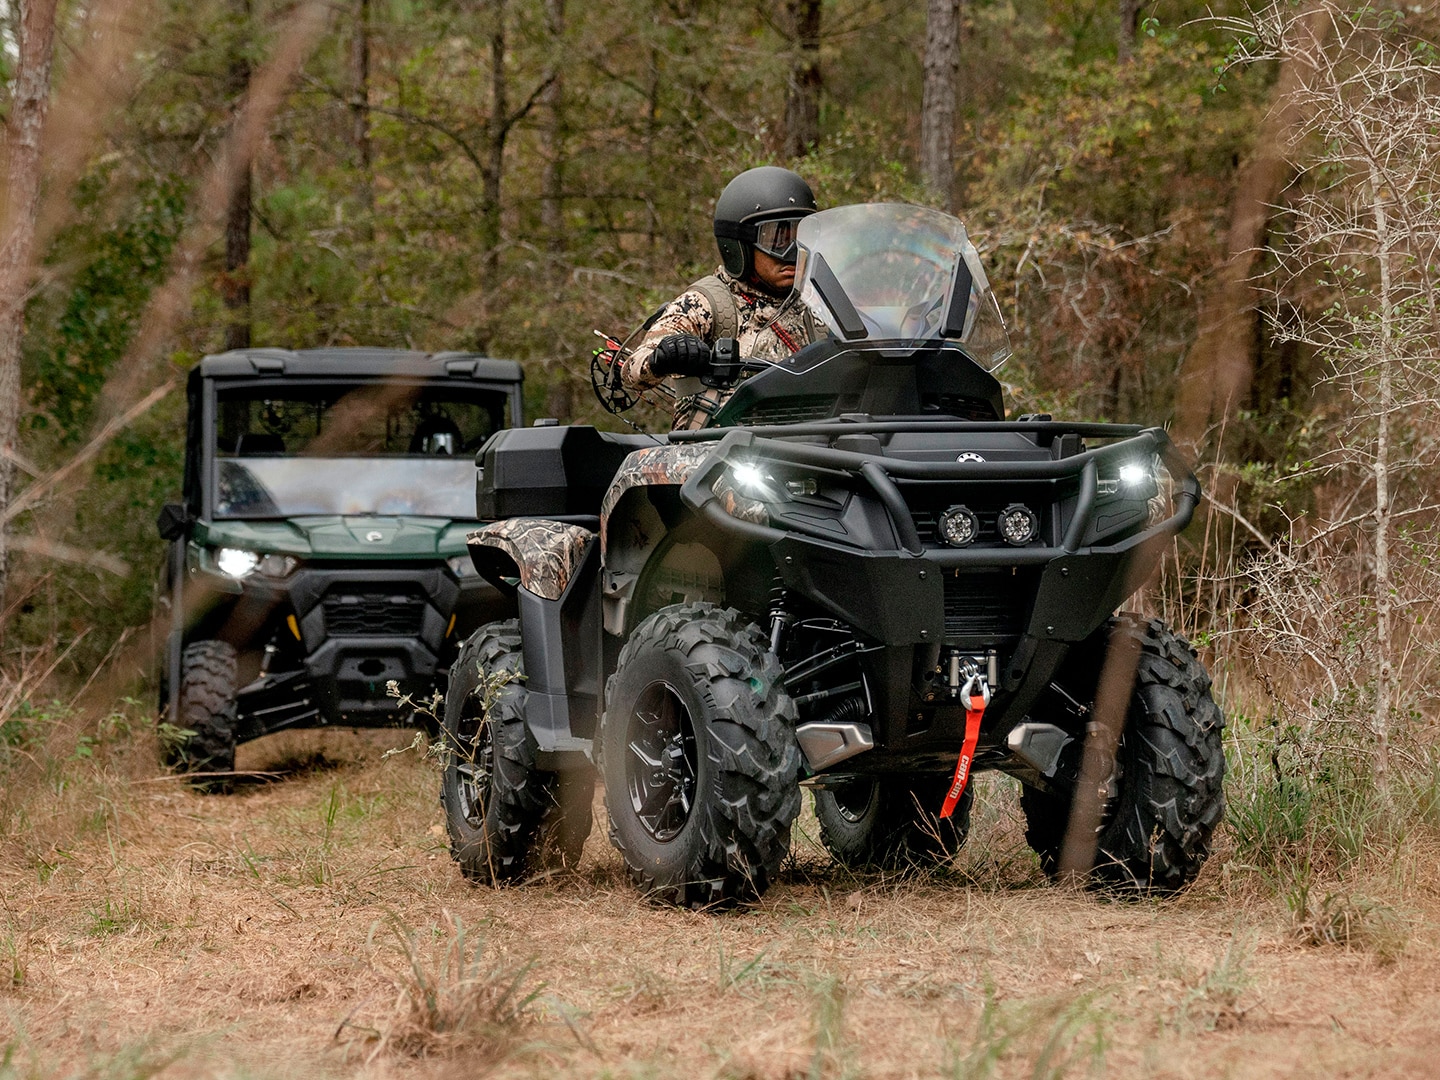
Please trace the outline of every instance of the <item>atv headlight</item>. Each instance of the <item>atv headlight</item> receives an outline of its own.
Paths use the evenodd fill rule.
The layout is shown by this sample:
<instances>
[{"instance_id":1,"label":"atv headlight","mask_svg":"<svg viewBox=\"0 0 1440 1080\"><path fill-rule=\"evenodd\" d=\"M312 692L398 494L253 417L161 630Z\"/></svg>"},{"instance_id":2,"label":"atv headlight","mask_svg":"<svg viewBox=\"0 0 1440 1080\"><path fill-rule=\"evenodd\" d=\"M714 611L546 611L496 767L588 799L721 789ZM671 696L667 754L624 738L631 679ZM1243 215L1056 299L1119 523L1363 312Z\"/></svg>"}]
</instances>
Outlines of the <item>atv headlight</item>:
<instances>
[{"instance_id":1,"label":"atv headlight","mask_svg":"<svg viewBox=\"0 0 1440 1080\"><path fill-rule=\"evenodd\" d=\"M467 578L479 576L468 553L450 557L446 561L448 566L457 578Z\"/></svg>"},{"instance_id":2,"label":"atv headlight","mask_svg":"<svg viewBox=\"0 0 1440 1080\"><path fill-rule=\"evenodd\" d=\"M248 576L255 571L260 564L261 558L257 553L243 549L223 547L214 552L214 565L223 574L237 580Z\"/></svg>"},{"instance_id":3,"label":"atv headlight","mask_svg":"<svg viewBox=\"0 0 1440 1080\"><path fill-rule=\"evenodd\" d=\"M1022 546L1032 541L1038 533L1039 519L1035 512L1022 504L1015 503L1005 508L999 516L999 530L1003 539L1008 543L1015 546Z\"/></svg>"},{"instance_id":4,"label":"atv headlight","mask_svg":"<svg viewBox=\"0 0 1440 1080\"><path fill-rule=\"evenodd\" d=\"M1099 479L1096 492L1103 497L1119 494L1127 498L1138 498L1149 499L1156 494L1156 462L1129 461L1120 465L1115 476Z\"/></svg>"},{"instance_id":5,"label":"atv headlight","mask_svg":"<svg viewBox=\"0 0 1440 1080\"><path fill-rule=\"evenodd\" d=\"M729 469L731 485L738 493L751 498L767 502L790 502L789 495L776 482L774 478L754 464L744 463L735 463Z\"/></svg>"},{"instance_id":6,"label":"atv headlight","mask_svg":"<svg viewBox=\"0 0 1440 1080\"><path fill-rule=\"evenodd\" d=\"M955 505L942 512L938 522L939 532L947 544L957 547L969 546L979 534L980 528L978 519L974 512L962 505Z\"/></svg>"}]
</instances>

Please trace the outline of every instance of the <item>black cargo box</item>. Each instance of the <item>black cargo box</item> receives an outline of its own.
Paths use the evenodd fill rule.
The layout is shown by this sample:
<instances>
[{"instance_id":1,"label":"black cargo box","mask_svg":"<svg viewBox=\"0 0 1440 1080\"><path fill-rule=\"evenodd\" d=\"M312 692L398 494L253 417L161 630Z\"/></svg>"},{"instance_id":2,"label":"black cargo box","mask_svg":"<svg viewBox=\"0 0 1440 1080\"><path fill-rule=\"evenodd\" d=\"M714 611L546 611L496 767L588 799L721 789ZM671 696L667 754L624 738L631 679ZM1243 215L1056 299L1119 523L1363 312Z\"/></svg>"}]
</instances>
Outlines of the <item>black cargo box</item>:
<instances>
[{"instance_id":1,"label":"black cargo box","mask_svg":"<svg viewBox=\"0 0 1440 1080\"><path fill-rule=\"evenodd\" d=\"M524 516L576 521L585 524L599 516L601 499L626 456L636 450L665 444L665 436L607 433L588 426L550 426L500 430L487 441L477 455L477 514L481 519L494 520Z\"/></svg>"}]
</instances>

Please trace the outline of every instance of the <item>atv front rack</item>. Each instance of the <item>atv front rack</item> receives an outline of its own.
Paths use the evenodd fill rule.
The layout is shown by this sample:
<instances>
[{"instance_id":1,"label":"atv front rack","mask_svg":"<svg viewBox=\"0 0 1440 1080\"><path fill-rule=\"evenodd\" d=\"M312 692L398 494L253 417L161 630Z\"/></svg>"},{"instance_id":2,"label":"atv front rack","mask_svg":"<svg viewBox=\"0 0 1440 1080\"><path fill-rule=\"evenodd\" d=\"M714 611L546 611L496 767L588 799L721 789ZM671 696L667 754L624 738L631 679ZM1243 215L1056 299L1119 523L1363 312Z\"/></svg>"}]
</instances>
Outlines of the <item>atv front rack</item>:
<instances>
[{"instance_id":1,"label":"atv front rack","mask_svg":"<svg viewBox=\"0 0 1440 1080\"><path fill-rule=\"evenodd\" d=\"M920 557L945 569L1035 566L1073 555L1119 555L1158 539L1178 534L1190 521L1201 497L1200 484L1163 429L1124 425L1024 421L1014 422L922 421L838 422L670 433L671 442L719 441L714 452L680 490L683 502L719 531L769 545L803 532L813 541L855 550L858 546L832 533L787 522L784 530L740 519L726 512L712 489L721 471L733 464L777 461L850 474L864 480L885 508L899 543L899 549L869 548L866 553ZM1057 491L1078 484L1078 497L1058 545L1037 543L1021 547L925 547L896 481L958 481L978 485L1047 481ZM920 462L793 441L797 437L908 433L995 433L999 432L1120 439L1113 443L1053 460L992 462ZM1101 466L1153 455L1160 457L1175 484L1173 514L1111 544L1082 545L1096 510Z\"/></svg>"}]
</instances>

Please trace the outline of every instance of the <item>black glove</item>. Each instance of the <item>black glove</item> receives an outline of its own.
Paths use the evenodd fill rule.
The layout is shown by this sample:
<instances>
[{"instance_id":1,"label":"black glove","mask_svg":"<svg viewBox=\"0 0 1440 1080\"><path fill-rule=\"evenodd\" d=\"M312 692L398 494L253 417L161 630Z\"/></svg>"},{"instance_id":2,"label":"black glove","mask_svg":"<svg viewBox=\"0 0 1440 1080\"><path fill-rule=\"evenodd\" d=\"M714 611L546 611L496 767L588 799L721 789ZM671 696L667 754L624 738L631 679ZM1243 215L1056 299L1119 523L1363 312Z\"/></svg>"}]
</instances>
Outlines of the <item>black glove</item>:
<instances>
[{"instance_id":1,"label":"black glove","mask_svg":"<svg viewBox=\"0 0 1440 1080\"><path fill-rule=\"evenodd\" d=\"M663 338L655 348L650 361L651 371L656 375L696 376L709 370L711 362L711 348L702 338L692 335L672 334Z\"/></svg>"}]
</instances>

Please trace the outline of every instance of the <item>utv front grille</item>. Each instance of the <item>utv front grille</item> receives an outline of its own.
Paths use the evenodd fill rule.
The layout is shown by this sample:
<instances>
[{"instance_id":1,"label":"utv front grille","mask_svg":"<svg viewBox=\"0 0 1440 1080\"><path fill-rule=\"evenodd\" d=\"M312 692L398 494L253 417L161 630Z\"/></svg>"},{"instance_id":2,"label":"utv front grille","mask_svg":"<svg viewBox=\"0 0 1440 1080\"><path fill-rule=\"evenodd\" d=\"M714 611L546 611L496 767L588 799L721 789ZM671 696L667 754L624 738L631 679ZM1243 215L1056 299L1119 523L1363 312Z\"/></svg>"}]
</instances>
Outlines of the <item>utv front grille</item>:
<instances>
[{"instance_id":1,"label":"utv front grille","mask_svg":"<svg viewBox=\"0 0 1440 1080\"><path fill-rule=\"evenodd\" d=\"M1027 624L1038 583L1034 571L1004 569L997 571L946 573L944 585L944 622L946 639L964 638L967 644L978 646L992 644L998 640L1022 635Z\"/></svg>"},{"instance_id":2,"label":"utv front grille","mask_svg":"<svg viewBox=\"0 0 1440 1080\"><path fill-rule=\"evenodd\" d=\"M427 603L423 596L414 592L377 589L353 589L328 592L322 603L328 636L414 636L420 634Z\"/></svg>"}]
</instances>

